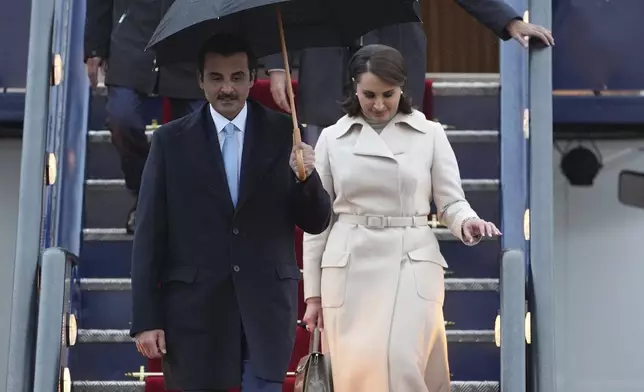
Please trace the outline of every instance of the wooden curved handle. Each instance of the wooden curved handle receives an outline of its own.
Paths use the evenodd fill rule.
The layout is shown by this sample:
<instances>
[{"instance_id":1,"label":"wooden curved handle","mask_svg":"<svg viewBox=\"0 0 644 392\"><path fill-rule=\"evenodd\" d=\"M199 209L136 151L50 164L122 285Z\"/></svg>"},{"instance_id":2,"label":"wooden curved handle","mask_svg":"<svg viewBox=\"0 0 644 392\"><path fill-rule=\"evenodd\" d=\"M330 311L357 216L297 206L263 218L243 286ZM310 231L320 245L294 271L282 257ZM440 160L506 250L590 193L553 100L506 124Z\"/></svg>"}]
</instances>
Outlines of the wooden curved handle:
<instances>
[{"instance_id":1,"label":"wooden curved handle","mask_svg":"<svg viewBox=\"0 0 644 392\"><path fill-rule=\"evenodd\" d=\"M293 138L294 145L298 145L302 142L301 137L301 133L298 124L297 113L295 105L294 93L292 84L292 80L288 58L284 31L283 27L281 11L279 6L276 6L278 27L279 28L281 48L285 70L287 94L291 111L291 115L293 124L293 131L294 133ZM296 159L298 172L297 174L300 181L304 181L306 178L306 171L304 167L302 151L296 151Z\"/></svg>"},{"instance_id":2,"label":"wooden curved handle","mask_svg":"<svg viewBox=\"0 0 644 392\"><path fill-rule=\"evenodd\" d=\"M300 150L296 152L296 154L297 168L298 172L297 174L300 181L304 181L307 177L305 168L304 167L303 158L303 154L301 150Z\"/></svg>"}]
</instances>

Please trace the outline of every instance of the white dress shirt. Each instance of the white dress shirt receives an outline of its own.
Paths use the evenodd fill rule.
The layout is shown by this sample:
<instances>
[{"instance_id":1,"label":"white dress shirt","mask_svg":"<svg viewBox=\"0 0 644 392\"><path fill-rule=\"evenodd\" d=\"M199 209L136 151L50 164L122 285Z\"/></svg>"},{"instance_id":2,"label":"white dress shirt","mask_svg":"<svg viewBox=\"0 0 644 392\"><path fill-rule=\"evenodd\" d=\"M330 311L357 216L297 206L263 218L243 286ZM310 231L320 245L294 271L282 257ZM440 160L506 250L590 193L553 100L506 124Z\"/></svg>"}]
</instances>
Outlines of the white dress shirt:
<instances>
[{"instance_id":1,"label":"white dress shirt","mask_svg":"<svg viewBox=\"0 0 644 392\"><path fill-rule=\"evenodd\" d=\"M238 115L231 121L215 111L211 105L209 105L210 113L214 122L217 132L220 148L223 149L223 145L225 138L224 128L230 123L232 123L236 126L237 130L235 134L238 146L238 154L237 173L241 174L241 166L244 138L245 129L247 117L247 105L245 102L244 106Z\"/></svg>"}]
</instances>

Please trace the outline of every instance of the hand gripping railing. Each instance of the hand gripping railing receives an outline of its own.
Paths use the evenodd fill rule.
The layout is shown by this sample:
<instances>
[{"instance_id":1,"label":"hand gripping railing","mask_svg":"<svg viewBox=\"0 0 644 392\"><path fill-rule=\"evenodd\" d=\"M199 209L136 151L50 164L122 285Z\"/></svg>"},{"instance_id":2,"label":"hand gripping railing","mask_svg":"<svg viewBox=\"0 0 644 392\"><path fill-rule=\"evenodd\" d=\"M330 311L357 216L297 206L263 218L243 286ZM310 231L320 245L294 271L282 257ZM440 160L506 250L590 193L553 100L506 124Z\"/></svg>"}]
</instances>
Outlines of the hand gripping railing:
<instances>
[{"instance_id":1,"label":"hand gripping railing","mask_svg":"<svg viewBox=\"0 0 644 392\"><path fill-rule=\"evenodd\" d=\"M526 268L523 252L512 249L503 251L501 258L500 289L500 299L501 303L500 316L501 377L501 392L526 392L526 335L529 331L526 331Z\"/></svg>"},{"instance_id":2,"label":"hand gripping railing","mask_svg":"<svg viewBox=\"0 0 644 392\"><path fill-rule=\"evenodd\" d=\"M75 345L77 329L75 315L70 311L71 291L74 285L74 270L77 264L76 257L58 248L48 248L44 252L42 257L40 279L38 313L38 325L36 341L35 362L33 392L44 392L71 391L71 378L67 364L67 348Z\"/></svg>"}]
</instances>

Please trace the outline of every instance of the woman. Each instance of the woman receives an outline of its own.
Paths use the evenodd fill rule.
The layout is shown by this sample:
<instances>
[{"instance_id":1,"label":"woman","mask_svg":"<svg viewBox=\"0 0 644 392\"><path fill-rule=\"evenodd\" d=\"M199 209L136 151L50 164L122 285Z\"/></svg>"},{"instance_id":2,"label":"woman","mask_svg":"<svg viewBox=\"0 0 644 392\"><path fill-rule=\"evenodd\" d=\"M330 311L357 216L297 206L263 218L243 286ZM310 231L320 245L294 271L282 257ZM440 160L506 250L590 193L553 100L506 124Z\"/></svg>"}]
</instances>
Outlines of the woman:
<instances>
[{"instance_id":1,"label":"woman","mask_svg":"<svg viewBox=\"0 0 644 392\"><path fill-rule=\"evenodd\" d=\"M304 319L309 329L317 324L324 332L324 350L330 358L335 392L450 392L446 339L442 309L444 294L444 260L437 240L427 221L431 200L435 202L440 218L454 235L470 246L478 243L483 235L501 235L494 224L481 220L465 199L456 158L441 125L427 120L423 114L413 109L405 95L406 70L400 53L388 46L370 45L362 48L354 55L349 67L353 90L343 105L346 115L322 132L316 147L316 168L333 201L334 221L323 234L305 235L303 249L305 299L307 307Z\"/></svg>"}]
</instances>

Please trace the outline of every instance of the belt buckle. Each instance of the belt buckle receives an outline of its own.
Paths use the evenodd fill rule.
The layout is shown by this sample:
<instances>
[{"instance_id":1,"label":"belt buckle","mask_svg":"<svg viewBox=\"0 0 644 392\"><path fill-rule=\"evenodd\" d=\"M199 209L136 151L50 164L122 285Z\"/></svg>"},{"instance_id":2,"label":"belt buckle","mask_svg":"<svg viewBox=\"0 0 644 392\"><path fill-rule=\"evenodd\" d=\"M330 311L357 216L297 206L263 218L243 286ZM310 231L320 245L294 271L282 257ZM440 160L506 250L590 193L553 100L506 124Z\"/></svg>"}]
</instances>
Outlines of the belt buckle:
<instances>
[{"instance_id":1,"label":"belt buckle","mask_svg":"<svg viewBox=\"0 0 644 392\"><path fill-rule=\"evenodd\" d=\"M366 215L366 225L364 225L368 228L380 229L384 229L386 226L386 220L384 215Z\"/></svg>"}]
</instances>

